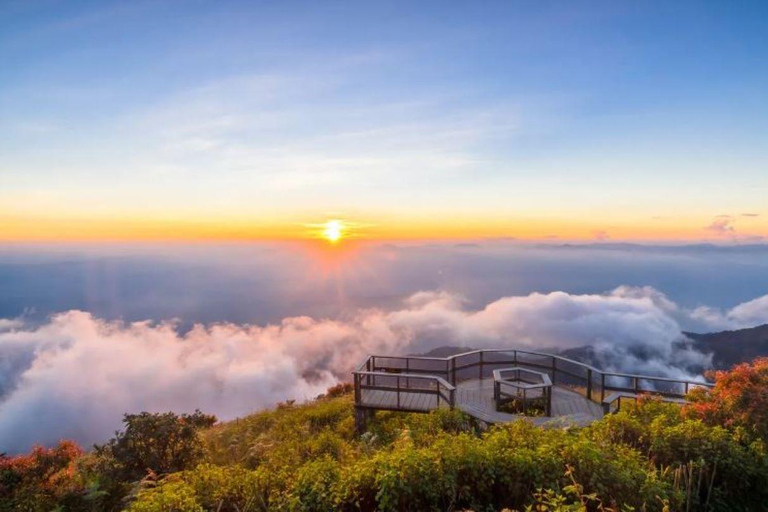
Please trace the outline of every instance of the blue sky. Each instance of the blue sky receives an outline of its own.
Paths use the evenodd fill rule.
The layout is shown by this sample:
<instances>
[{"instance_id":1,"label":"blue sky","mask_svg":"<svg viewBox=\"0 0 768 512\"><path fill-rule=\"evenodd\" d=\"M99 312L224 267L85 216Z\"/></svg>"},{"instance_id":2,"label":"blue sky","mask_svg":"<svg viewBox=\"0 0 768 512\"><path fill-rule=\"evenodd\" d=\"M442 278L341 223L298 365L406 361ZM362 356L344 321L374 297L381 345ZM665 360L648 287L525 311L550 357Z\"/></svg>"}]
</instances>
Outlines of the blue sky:
<instances>
[{"instance_id":1,"label":"blue sky","mask_svg":"<svg viewBox=\"0 0 768 512\"><path fill-rule=\"evenodd\" d=\"M381 233L392 236L434 232L461 235L577 238L754 240L767 235L768 91L768 6L760 2L475 2L240 2L164 1L105 2L5 1L0 8L0 223L8 239L31 233L30 238L124 231L142 237L150 224L169 231L273 234L302 223L335 215L382 227ZM724 230L712 223L728 215Z\"/></svg>"}]
</instances>

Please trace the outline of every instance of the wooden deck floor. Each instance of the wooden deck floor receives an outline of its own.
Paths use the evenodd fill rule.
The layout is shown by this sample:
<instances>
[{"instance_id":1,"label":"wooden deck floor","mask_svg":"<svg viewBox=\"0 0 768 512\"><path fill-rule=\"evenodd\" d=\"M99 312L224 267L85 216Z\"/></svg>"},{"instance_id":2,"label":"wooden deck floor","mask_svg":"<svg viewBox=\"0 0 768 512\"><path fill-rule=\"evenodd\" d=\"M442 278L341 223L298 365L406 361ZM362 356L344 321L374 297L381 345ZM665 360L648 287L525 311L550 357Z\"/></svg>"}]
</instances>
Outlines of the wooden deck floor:
<instances>
[{"instance_id":1,"label":"wooden deck floor","mask_svg":"<svg viewBox=\"0 0 768 512\"><path fill-rule=\"evenodd\" d=\"M553 422L557 424L586 425L602 417L603 413L600 405L569 389L553 385L552 392L552 417L525 417L536 424L544 424ZM456 387L456 407L468 414L487 423L501 423L523 418L523 416L497 412L493 396L493 379L476 379L459 383ZM373 409L396 410L416 412L425 412L436 409L438 405L435 395L420 393L400 393L400 403L397 402L397 393L389 391L363 389L359 405ZM439 406L447 407L444 402Z\"/></svg>"},{"instance_id":2,"label":"wooden deck floor","mask_svg":"<svg viewBox=\"0 0 768 512\"><path fill-rule=\"evenodd\" d=\"M401 392L399 398L399 404L397 393L393 391L371 390L363 389L361 393L361 399L358 405L370 408L389 410L396 410L414 412L426 412L438 408L438 403L435 394ZM448 408L444 402L439 406Z\"/></svg>"}]
</instances>

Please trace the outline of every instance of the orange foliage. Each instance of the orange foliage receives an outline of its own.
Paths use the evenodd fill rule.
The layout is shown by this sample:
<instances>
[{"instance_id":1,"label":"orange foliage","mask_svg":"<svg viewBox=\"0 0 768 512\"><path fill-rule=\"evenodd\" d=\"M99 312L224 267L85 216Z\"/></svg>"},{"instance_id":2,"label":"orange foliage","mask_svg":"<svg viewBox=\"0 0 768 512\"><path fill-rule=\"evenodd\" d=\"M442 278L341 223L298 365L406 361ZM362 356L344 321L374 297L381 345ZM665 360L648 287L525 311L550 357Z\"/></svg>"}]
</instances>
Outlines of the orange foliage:
<instances>
[{"instance_id":1,"label":"orange foliage","mask_svg":"<svg viewBox=\"0 0 768 512\"><path fill-rule=\"evenodd\" d=\"M691 402L683 411L687 417L700 419L711 425L720 425L730 428L741 428L763 439L768 441L768 357L760 357L749 363L743 363L735 366L729 371L709 372L708 377L715 380L715 386L708 392L702 389L693 390L690 395Z\"/></svg>"},{"instance_id":2,"label":"orange foliage","mask_svg":"<svg viewBox=\"0 0 768 512\"><path fill-rule=\"evenodd\" d=\"M76 467L76 462L83 455L83 451L75 442L63 440L55 448L46 448L39 446L35 446L30 453L14 456L0 455L0 497L9 497L14 494L25 493L31 490L36 494L45 494L51 497L58 497L81 489L82 485Z\"/></svg>"}]
</instances>

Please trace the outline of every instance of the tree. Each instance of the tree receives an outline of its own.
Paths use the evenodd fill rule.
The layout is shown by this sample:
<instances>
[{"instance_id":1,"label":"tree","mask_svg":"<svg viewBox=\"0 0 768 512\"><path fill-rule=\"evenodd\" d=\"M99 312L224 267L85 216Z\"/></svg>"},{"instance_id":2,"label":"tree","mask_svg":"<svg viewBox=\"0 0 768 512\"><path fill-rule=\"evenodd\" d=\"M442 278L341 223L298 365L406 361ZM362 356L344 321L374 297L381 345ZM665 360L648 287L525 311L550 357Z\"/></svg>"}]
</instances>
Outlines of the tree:
<instances>
[{"instance_id":1,"label":"tree","mask_svg":"<svg viewBox=\"0 0 768 512\"><path fill-rule=\"evenodd\" d=\"M192 414L156 413L125 414L124 419L125 429L104 445L95 447L96 454L106 465L105 472L113 479L120 482L130 482L138 480L150 473L161 475L184 470L193 467L203 458L203 445L198 432L202 428L211 427L217 420L215 416L204 414L198 410Z\"/></svg>"}]
</instances>

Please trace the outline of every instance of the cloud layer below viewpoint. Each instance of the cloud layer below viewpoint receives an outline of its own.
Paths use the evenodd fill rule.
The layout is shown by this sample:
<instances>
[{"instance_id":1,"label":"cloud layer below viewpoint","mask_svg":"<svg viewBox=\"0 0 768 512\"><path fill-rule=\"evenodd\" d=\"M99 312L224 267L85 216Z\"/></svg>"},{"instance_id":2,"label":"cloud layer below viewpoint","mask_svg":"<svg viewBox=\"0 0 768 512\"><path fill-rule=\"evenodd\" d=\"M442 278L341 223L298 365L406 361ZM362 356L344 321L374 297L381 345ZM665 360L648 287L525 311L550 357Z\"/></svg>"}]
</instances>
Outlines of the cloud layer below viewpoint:
<instances>
[{"instance_id":1,"label":"cloud layer below viewpoint","mask_svg":"<svg viewBox=\"0 0 768 512\"><path fill-rule=\"evenodd\" d=\"M713 329L746 327L768 322L768 295L726 311L705 307L689 310L681 307L653 288L621 287L603 294L578 295L561 292L505 297L471 310L462 297L445 292L418 292L393 309L362 309L342 320L290 317L277 324L263 326L226 323L196 326L184 333L175 322L109 322L75 310L54 315L42 325L31 325L17 319L0 320L0 451L23 451L35 443L51 443L67 437L83 443L101 442L119 427L123 413L142 411L189 411L199 408L226 420L292 398L299 400L315 396L338 381L348 379L350 370L369 353L419 353L444 345L567 349L590 345L605 369L688 376L709 363L709 357L692 349L681 334L680 319L692 319Z\"/></svg>"}]
</instances>

